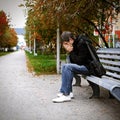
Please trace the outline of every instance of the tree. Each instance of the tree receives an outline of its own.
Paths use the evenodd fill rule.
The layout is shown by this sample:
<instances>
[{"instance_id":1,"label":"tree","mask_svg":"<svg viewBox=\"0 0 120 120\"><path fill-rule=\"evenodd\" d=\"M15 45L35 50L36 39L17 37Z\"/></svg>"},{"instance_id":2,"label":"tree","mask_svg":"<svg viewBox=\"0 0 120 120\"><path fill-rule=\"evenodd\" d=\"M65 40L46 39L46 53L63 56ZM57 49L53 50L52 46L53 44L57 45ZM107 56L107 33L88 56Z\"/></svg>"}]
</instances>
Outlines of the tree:
<instances>
[{"instance_id":1,"label":"tree","mask_svg":"<svg viewBox=\"0 0 120 120\"><path fill-rule=\"evenodd\" d=\"M103 29L108 22L109 17L112 16L112 17L116 15L119 11L119 7L118 5L120 4L118 0L72 0L31 0L23 0L26 2L25 7L27 7L28 11L28 17L26 25L29 26L29 30L32 32L34 27L34 31L41 35L41 39L42 39L46 41L45 43L48 42L54 38L56 34L56 29L59 22L59 26L61 30L61 31L66 30L70 30L76 33L77 34L81 33L85 33L87 35L92 39L97 40L96 37L93 36L93 33L94 29L97 29L106 47L108 47L108 46L105 40L103 32ZM113 14L113 12L114 10L115 14ZM96 23L97 21L97 25ZM98 28L99 26L99 30Z\"/></svg>"},{"instance_id":2,"label":"tree","mask_svg":"<svg viewBox=\"0 0 120 120\"><path fill-rule=\"evenodd\" d=\"M8 26L8 20L6 15L4 11L0 11L0 37L3 33L4 35L4 32Z\"/></svg>"},{"instance_id":3,"label":"tree","mask_svg":"<svg viewBox=\"0 0 120 120\"><path fill-rule=\"evenodd\" d=\"M17 35L14 29L12 28L10 28L9 23L9 21L4 11L0 11L0 48L5 49L5 48L9 48L9 50L12 46L13 47L17 45L17 38L18 40Z\"/></svg>"},{"instance_id":4,"label":"tree","mask_svg":"<svg viewBox=\"0 0 120 120\"><path fill-rule=\"evenodd\" d=\"M7 42L7 47L10 48L16 46L18 41L17 40L18 38L16 33L14 29L13 28L9 28L11 29L8 29L8 32L9 36Z\"/></svg>"}]
</instances>

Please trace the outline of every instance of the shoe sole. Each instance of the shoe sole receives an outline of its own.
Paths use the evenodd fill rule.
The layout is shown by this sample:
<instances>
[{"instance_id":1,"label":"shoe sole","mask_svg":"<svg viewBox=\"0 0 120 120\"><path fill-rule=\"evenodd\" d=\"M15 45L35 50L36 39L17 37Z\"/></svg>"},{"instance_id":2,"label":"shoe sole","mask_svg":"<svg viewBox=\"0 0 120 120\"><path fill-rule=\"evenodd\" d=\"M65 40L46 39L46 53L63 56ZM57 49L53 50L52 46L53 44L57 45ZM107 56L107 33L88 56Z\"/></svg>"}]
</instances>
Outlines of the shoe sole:
<instances>
[{"instance_id":1,"label":"shoe sole","mask_svg":"<svg viewBox=\"0 0 120 120\"><path fill-rule=\"evenodd\" d=\"M66 100L68 101L63 101L59 102L55 101L51 101L54 103L59 103L70 102L72 100Z\"/></svg>"}]
</instances>

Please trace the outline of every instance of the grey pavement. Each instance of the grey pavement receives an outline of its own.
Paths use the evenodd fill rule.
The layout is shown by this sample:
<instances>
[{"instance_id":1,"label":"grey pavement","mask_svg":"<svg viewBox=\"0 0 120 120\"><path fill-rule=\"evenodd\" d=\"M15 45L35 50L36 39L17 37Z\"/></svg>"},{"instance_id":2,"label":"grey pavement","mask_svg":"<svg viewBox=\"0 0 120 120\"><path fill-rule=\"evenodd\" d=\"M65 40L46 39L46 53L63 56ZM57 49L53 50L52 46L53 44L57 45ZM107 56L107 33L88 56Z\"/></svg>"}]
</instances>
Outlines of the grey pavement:
<instances>
[{"instance_id":1,"label":"grey pavement","mask_svg":"<svg viewBox=\"0 0 120 120\"><path fill-rule=\"evenodd\" d=\"M24 51L18 51L8 55L0 57L0 120L120 120L120 102L119 102L115 99L109 99L107 90L101 88L101 98L99 99L88 99L90 96L92 91L86 80L82 79L82 87L75 87L74 86L73 91L75 98L71 102L59 103L52 103L52 99L57 96L56 95L59 89L61 82L61 75L45 75L35 76L31 73L28 72L26 65L26 59Z\"/></svg>"}]
</instances>

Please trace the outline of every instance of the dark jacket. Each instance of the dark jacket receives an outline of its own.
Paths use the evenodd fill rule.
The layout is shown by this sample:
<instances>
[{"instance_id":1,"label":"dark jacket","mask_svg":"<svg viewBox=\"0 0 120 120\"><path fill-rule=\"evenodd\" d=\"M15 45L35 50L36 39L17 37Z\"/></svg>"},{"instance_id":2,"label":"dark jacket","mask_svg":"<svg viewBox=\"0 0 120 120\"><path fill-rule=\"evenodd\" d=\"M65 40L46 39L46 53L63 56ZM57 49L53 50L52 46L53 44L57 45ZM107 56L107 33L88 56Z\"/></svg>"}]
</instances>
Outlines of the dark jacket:
<instances>
[{"instance_id":1,"label":"dark jacket","mask_svg":"<svg viewBox=\"0 0 120 120\"><path fill-rule=\"evenodd\" d=\"M92 61L92 58L88 49L87 45L85 41L86 39L84 39L81 35L79 36L74 40L73 46L73 50L74 51L70 52L70 59L71 63L74 63L80 65L85 65L88 69L89 70L90 69L89 66L90 61ZM91 45L91 41L88 40L90 39L87 40Z\"/></svg>"}]
</instances>

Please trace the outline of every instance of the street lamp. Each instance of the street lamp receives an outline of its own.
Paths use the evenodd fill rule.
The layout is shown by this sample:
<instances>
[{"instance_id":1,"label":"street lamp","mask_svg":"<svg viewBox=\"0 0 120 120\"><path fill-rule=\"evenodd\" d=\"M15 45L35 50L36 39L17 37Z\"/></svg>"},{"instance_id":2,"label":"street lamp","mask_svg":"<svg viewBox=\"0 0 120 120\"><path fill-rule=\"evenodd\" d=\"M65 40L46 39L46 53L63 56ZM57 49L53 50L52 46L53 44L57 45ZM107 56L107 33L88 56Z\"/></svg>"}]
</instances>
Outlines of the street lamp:
<instances>
[{"instance_id":1,"label":"street lamp","mask_svg":"<svg viewBox=\"0 0 120 120\"><path fill-rule=\"evenodd\" d=\"M29 32L29 49L30 55L32 53L31 46L31 32Z\"/></svg>"},{"instance_id":2,"label":"street lamp","mask_svg":"<svg viewBox=\"0 0 120 120\"><path fill-rule=\"evenodd\" d=\"M59 13L61 8L60 7L56 7L57 13L58 11L57 22L57 61L56 59L57 63L57 74L60 74L61 73L60 69L61 71L60 67L61 69L60 58L60 29L59 24L60 26L59 19Z\"/></svg>"},{"instance_id":3,"label":"street lamp","mask_svg":"<svg viewBox=\"0 0 120 120\"><path fill-rule=\"evenodd\" d=\"M37 56L36 49L36 39L35 26L35 18L33 18L34 30L34 56ZM35 17L35 16L34 15L34 17Z\"/></svg>"},{"instance_id":4,"label":"street lamp","mask_svg":"<svg viewBox=\"0 0 120 120\"><path fill-rule=\"evenodd\" d=\"M37 56L36 49L36 40L34 35L34 56ZM35 34L35 33L34 32L34 34Z\"/></svg>"},{"instance_id":5,"label":"street lamp","mask_svg":"<svg viewBox=\"0 0 120 120\"><path fill-rule=\"evenodd\" d=\"M58 23L57 34L57 72L59 75L60 71L60 36L59 25Z\"/></svg>"}]
</instances>

